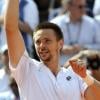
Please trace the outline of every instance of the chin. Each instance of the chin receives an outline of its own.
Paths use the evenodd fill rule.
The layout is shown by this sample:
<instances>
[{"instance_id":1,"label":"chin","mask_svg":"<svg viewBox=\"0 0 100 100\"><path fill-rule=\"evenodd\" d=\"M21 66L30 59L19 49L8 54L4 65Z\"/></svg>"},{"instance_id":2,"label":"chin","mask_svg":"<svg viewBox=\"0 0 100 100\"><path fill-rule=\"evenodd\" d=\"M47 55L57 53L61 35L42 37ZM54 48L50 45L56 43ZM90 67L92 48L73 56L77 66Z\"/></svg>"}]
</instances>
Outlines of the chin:
<instances>
[{"instance_id":1,"label":"chin","mask_svg":"<svg viewBox=\"0 0 100 100\"><path fill-rule=\"evenodd\" d=\"M47 59L41 58L42 61L49 61L49 59L45 58Z\"/></svg>"}]
</instances>

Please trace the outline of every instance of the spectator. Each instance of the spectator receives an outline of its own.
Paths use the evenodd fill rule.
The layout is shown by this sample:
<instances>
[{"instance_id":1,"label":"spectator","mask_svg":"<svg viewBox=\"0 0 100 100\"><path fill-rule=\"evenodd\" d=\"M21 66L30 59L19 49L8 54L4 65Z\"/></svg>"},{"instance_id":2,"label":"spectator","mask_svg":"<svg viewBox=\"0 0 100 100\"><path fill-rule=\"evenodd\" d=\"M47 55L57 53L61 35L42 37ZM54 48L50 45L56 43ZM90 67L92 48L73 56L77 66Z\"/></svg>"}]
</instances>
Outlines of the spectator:
<instances>
[{"instance_id":1,"label":"spectator","mask_svg":"<svg viewBox=\"0 0 100 100\"><path fill-rule=\"evenodd\" d=\"M3 66L4 64L3 69L4 69L6 74L7 74L8 78L8 82L5 84L8 84L10 89L11 89L11 93L12 92L14 96L13 100L19 100L19 93L17 85L15 81L11 76L11 73L9 67L9 61L8 52L8 48L6 44L5 46L3 46L2 50L1 48L2 54L1 58L2 62ZM9 81L9 85L8 83Z\"/></svg>"},{"instance_id":2,"label":"spectator","mask_svg":"<svg viewBox=\"0 0 100 100\"><path fill-rule=\"evenodd\" d=\"M99 15L100 15L100 0L95 0L94 5L93 12L94 16Z\"/></svg>"},{"instance_id":3,"label":"spectator","mask_svg":"<svg viewBox=\"0 0 100 100\"><path fill-rule=\"evenodd\" d=\"M3 26L4 22L4 16L6 5L6 0L0 0L0 50L1 52L1 48L5 45L6 45L6 36L4 28L4 24Z\"/></svg>"},{"instance_id":4,"label":"spectator","mask_svg":"<svg viewBox=\"0 0 100 100\"><path fill-rule=\"evenodd\" d=\"M51 0L34 0L32 1L36 2L39 12L39 17L40 23L46 21L48 21L49 12L50 4Z\"/></svg>"},{"instance_id":5,"label":"spectator","mask_svg":"<svg viewBox=\"0 0 100 100\"><path fill-rule=\"evenodd\" d=\"M92 18L86 15L86 0L67 0L66 3L67 13L61 16L57 17L50 21L57 24L62 30L64 37L64 46L62 50L61 59L61 65L63 65L66 60L71 57L75 54L82 50L87 49L91 49L100 50L100 38L99 40L100 34L98 33L97 32L95 22Z\"/></svg>"},{"instance_id":6,"label":"spectator","mask_svg":"<svg viewBox=\"0 0 100 100\"><path fill-rule=\"evenodd\" d=\"M93 17L94 17L93 11L94 5L95 0L86 0L87 8L86 12L88 16Z\"/></svg>"},{"instance_id":7,"label":"spectator","mask_svg":"<svg viewBox=\"0 0 100 100\"><path fill-rule=\"evenodd\" d=\"M86 55L87 66L88 70L90 70L91 75L96 79L99 81L100 81L100 52L92 51L93 52L88 52L87 57Z\"/></svg>"},{"instance_id":8,"label":"spectator","mask_svg":"<svg viewBox=\"0 0 100 100\"><path fill-rule=\"evenodd\" d=\"M99 51L91 50L84 50L86 51L82 51L77 54L68 60L76 59L80 59L85 61L86 63L88 72L96 79L99 81L100 81L100 52ZM69 61L67 61L64 65L64 67L67 67L65 68L69 67Z\"/></svg>"},{"instance_id":9,"label":"spectator","mask_svg":"<svg viewBox=\"0 0 100 100\"><path fill-rule=\"evenodd\" d=\"M15 97L12 90L10 86L10 79L11 79L8 65L8 58L7 45L3 46L1 52L2 50L1 61L2 59L2 64L3 64L1 69L0 67L0 100L14 100L15 98Z\"/></svg>"},{"instance_id":10,"label":"spectator","mask_svg":"<svg viewBox=\"0 0 100 100\"><path fill-rule=\"evenodd\" d=\"M33 44L32 39L32 35L34 28L38 25L39 21L39 19L38 10L36 5L34 1L30 0L20 0L20 4L19 9L20 7L19 11L20 11L19 27L24 39L26 47L30 56L32 56L32 51L33 53L32 48L33 50L32 46Z\"/></svg>"},{"instance_id":11,"label":"spectator","mask_svg":"<svg viewBox=\"0 0 100 100\"><path fill-rule=\"evenodd\" d=\"M49 15L48 20L50 20L57 16L62 14L62 13L61 0L51 0L49 12Z\"/></svg>"}]
</instances>

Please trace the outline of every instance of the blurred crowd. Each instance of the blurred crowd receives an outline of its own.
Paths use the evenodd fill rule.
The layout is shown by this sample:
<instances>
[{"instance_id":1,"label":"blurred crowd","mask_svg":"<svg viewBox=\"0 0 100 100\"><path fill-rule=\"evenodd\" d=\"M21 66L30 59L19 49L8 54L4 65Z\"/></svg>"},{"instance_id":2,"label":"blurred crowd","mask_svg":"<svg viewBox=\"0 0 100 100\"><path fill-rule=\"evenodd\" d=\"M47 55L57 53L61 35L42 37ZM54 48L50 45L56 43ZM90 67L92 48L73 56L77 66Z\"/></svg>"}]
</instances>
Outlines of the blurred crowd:
<instances>
[{"instance_id":1,"label":"blurred crowd","mask_svg":"<svg viewBox=\"0 0 100 100\"><path fill-rule=\"evenodd\" d=\"M32 35L34 34L34 30L37 25L45 21L49 21L58 25L61 29L63 33L64 37L64 46L61 52L61 58L60 60L61 66L68 67L69 65L68 61L71 59L81 59L85 61L87 66L87 71L94 77L98 80L100 81L100 0L19 0L19 23L18 21L19 28L22 34L28 52L31 57L35 59L39 60L34 47L34 43L32 39ZM9 62L8 51L7 47L6 40L4 25L4 18L7 0L0 0L0 100L20 100L19 95L18 88L15 81L11 76L9 68Z\"/></svg>"}]
</instances>

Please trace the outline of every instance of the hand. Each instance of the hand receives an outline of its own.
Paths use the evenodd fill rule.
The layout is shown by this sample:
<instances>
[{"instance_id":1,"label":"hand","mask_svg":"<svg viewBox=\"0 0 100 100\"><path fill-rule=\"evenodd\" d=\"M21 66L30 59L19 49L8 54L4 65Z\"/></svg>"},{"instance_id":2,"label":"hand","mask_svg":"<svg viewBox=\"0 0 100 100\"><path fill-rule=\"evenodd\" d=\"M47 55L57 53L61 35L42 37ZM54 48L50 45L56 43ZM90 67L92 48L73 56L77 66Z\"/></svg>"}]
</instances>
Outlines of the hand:
<instances>
[{"instance_id":1,"label":"hand","mask_svg":"<svg viewBox=\"0 0 100 100\"><path fill-rule=\"evenodd\" d=\"M74 72L83 78L85 78L87 76L86 71L86 63L84 61L80 60L70 60L69 62Z\"/></svg>"}]
</instances>

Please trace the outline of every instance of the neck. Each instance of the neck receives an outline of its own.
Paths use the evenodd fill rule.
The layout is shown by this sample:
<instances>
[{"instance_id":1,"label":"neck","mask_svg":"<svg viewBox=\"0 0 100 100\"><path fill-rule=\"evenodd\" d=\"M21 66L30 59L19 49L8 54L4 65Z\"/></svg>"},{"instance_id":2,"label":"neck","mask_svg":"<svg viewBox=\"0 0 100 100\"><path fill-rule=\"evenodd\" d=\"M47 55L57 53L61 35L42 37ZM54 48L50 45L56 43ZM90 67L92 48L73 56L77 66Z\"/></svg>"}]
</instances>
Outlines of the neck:
<instances>
[{"instance_id":1,"label":"neck","mask_svg":"<svg viewBox=\"0 0 100 100\"><path fill-rule=\"evenodd\" d=\"M81 20L81 18L77 18L73 17L74 16L70 14L69 17L70 15L70 21L74 23L80 22Z\"/></svg>"},{"instance_id":2,"label":"neck","mask_svg":"<svg viewBox=\"0 0 100 100\"><path fill-rule=\"evenodd\" d=\"M60 68L59 64L54 62L55 63L51 62L46 63L44 64L48 66L48 67L54 75L55 77L57 75L60 70Z\"/></svg>"}]
</instances>

